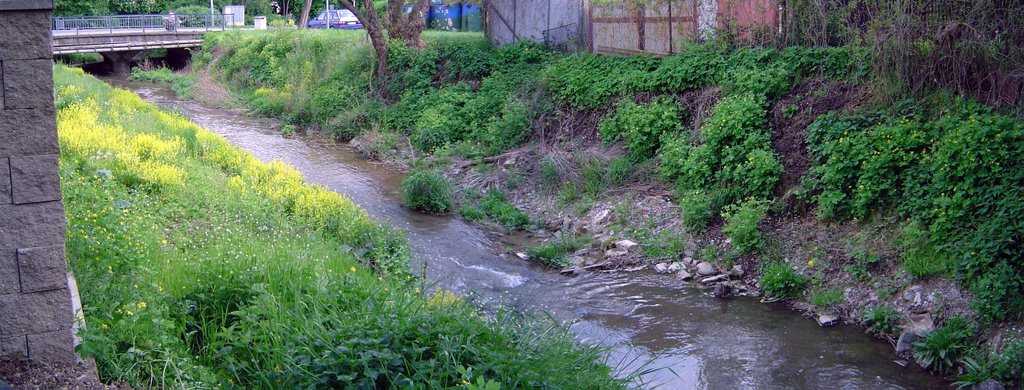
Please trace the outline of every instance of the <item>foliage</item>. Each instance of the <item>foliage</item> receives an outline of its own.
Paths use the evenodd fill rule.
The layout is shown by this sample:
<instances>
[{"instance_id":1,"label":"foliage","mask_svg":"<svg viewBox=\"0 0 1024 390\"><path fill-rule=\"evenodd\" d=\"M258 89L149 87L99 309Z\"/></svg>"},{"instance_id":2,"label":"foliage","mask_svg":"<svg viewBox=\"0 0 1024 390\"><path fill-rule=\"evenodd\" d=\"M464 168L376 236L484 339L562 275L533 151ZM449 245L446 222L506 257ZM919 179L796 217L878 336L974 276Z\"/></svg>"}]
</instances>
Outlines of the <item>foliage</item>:
<instances>
[{"instance_id":1,"label":"foliage","mask_svg":"<svg viewBox=\"0 0 1024 390\"><path fill-rule=\"evenodd\" d=\"M674 134L682 131L678 102L668 99L661 99L642 106L628 100L620 101L614 114L601 120L598 127L603 141L609 143L623 138L627 148L634 157L640 159L646 159L655 155L663 137L669 134Z\"/></svg>"},{"instance_id":2,"label":"foliage","mask_svg":"<svg viewBox=\"0 0 1024 390\"><path fill-rule=\"evenodd\" d=\"M161 68L145 71L138 68L133 68L128 80L133 81L165 82L171 84L172 89L178 97L185 99L190 99L193 95L192 89L195 82L194 76L177 74L166 68Z\"/></svg>"},{"instance_id":3,"label":"foliage","mask_svg":"<svg viewBox=\"0 0 1024 390\"><path fill-rule=\"evenodd\" d=\"M101 377L108 381L124 381L137 388L220 388L408 387L414 383L433 388L452 388L481 377L508 387L595 388L624 387L600 361L600 350L579 346L567 330L547 320L500 311L485 315L450 292L440 291L427 298L417 292L418 281L408 275L406 243L401 233L378 223L346 198L334 192L305 183L297 171L280 162L264 163L179 115L161 111L127 91L115 90L75 69L55 67L62 192L67 212L68 260L81 288L84 312L91 326L81 329L80 353L95 359Z\"/></svg>"},{"instance_id":4,"label":"foliage","mask_svg":"<svg viewBox=\"0 0 1024 390\"><path fill-rule=\"evenodd\" d=\"M877 306L866 309L861 316L861 323L867 326L866 332L891 340L895 340L902 332L901 315L897 310L889 306Z\"/></svg>"},{"instance_id":5,"label":"foliage","mask_svg":"<svg viewBox=\"0 0 1024 390\"><path fill-rule=\"evenodd\" d=\"M526 228L530 221L528 216L508 201L505 193L497 189L491 189L482 200L481 205L482 210L489 216L509 230L521 230Z\"/></svg>"},{"instance_id":6,"label":"foliage","mask_svg":"<svg viewBox=\"0 0 1024 390\"><path fill-rule=\"evenodd\" d=\"M762 275L759 282L761 289L765 295L771 298L782 299L795 299L801 297L809 282L809 278L798 273L791 267L783 263L772 262L766 265L762 271Z\"/></svg>"},{"instance_id":7,"label":"foliage","mask_svg":"<svg viewBox=\"0 0 1024 390\"><path fill-rule=\"evenodd\" d=\"M976 326L970 319L958 316L947 319L941 327L922 335L921 339L913 343L915 359L928 369L943 374L951 372L955 364L968 350L977 331Z\"/></svg>"},{"instance_id":8,"label":"foliage","mask_svg":"<svg viewBox=\"0 0 1024 390\"><path fill-rule=\"evenodd\" d=\"M744 254L751 254L762 249L763 243L761 235L758 229L758 225L768 211L768 203L761 200L749 199L736 205L726 206L722 214L726 222L721 231L731 240L733 246Z\"/></svg>"},{"instance_id":9,"label":"foliage","mask_svg":"<svg viewBox=\"0 0 1024 390\"><path fill-rule=\"evenodd\" d=\"M810 292L810 302L814 305L820 308L826 308L835 306L843 302L844 298L842 289L835 287L830 288L824 288L816 289Z\"/></svg>"},{"instance_id":10,"label":"foliage","mask_svg":"<svg viewBox=\"0 0 1024 390\"><path fill-rule=\"evenodd\" d=\"M812 169L809 181L817 192L817 214L822 218L866 218L879 209L895 211L909 220L911 226L903 234L904 265L919 278L953 271L956 278L975 293L974 306L983 319L993 320L1018 317L1024 308L1024 278L1019 247L1014 243L1024 230L1020 216L1024 216L1024 187L1020 186L1024 164L1024 127L1011 116L1003 115L969 101L956 100L936 112L911 112L895 118L887 118L883 112L844 115L830 113L820 117L808 127L808 149L818 165Z\"/></svg>"},{"instance_id":11,"label":"foliage","mask_svg":"<svg viewBox=\"0 0 1024 390\"><path fill-rule=\"evenodd\" d=\"M402 182L401 190L406 206L412 209L434 214L444 214L452 210L453 204L452 184L449 180L440 174L429 170L416 170Z\"/></svg>"}]
</instances>

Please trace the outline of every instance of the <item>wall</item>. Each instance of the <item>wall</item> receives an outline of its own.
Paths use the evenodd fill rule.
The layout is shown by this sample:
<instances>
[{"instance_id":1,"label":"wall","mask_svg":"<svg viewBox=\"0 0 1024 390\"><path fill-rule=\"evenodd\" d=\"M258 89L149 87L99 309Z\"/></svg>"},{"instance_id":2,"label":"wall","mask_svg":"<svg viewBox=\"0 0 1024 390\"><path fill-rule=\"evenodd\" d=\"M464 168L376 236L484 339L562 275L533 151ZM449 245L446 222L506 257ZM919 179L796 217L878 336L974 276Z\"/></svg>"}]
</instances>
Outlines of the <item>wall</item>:
<instances>
[{"instance_id":1,"label":"wall","mask_svg":"<svg viewBox=\"0 0 1024 390\"><path fill-rule=\"evenodd\" d=\"M583 4L582 0L493 0L486 3L485 13L487 34L496 45L504 45L522 40L543 43L560 50L574 50L579 47Z\"/></svg>"},{"instance_id":2,"label":"wall","mask_svg":"<svg viewBox=\"0 0 1024 390\"><path fill-rule=\"evenodd\" d=\"M20 356L47 362L74 362L72 327L73 315L65 256L65 217L60 191L58 171L58 148L54 108L50 32L50 11L53 7L53 0L2 0L0 4L0 99L0 358Z\"/></svg>"}]
</instances>

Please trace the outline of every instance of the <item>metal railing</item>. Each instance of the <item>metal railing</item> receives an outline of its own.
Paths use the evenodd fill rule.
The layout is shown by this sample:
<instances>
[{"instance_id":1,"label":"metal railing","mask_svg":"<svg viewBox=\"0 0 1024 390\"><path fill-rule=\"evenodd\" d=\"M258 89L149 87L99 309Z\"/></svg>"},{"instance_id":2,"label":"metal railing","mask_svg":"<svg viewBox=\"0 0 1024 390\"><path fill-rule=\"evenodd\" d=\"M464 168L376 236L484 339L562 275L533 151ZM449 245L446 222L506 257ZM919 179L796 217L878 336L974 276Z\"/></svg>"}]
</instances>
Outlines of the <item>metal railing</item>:
<instances>
[{"instance_id":1,"label":"metal railing","mask_svg":"<svg viewBox=\"0 0 1024 390\"><path fill-rule=\"evenodd\" d=\"M151 14L147 15L111 15L64 17L54 17L52 28L54 32L72 32L76 33L95 31L139 30L143 32L150 31L174 31L179 29L198 30L223 30L227 29L232 18L232 14L184 14L171 16L166 14Z\"/></svg>"}]
</instances>

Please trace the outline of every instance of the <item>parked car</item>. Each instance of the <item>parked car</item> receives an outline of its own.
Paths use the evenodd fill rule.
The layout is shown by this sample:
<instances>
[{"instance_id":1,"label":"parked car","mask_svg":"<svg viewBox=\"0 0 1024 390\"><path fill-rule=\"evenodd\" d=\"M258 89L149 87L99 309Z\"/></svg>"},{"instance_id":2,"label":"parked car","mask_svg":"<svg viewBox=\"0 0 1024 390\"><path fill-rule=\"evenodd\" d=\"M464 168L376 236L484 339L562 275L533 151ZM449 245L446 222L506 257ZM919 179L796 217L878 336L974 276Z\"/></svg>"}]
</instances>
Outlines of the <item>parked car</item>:
<instances>
[{"instance_id":1,"label":"parked car","mask_svg":"<svg viewBox=\"0 0 1024 390\"><path fill-rule=\"evenodd\" d=\"M333 10L321 12L315 19L310 20L307 24L307 28L322 28L343 29L362 29L363 26L349 9ZM328 25L328 15L330 16L329 27Z\"/></svg>"}]
</instances>

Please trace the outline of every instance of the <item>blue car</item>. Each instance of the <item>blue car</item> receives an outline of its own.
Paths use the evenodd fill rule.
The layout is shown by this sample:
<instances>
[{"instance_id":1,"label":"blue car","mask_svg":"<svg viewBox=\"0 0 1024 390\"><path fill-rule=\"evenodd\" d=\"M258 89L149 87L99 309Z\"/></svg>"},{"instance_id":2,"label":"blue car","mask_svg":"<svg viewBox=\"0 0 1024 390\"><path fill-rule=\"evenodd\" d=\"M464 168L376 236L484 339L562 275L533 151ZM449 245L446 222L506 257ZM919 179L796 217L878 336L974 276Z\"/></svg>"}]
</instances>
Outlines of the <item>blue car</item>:
<instances>
[{"instance_id":1,"label":"blue car","mask_svg":"<svg viewBox=\"0 0 1024 390\"><path fill-rule=\"evenodd\" d=\"M315 19L310 20L307 24L306 28L321 28L344 29L362 29L363 26L349 9L333 10L321 12Z\"/></svg>"}]
</instances>

